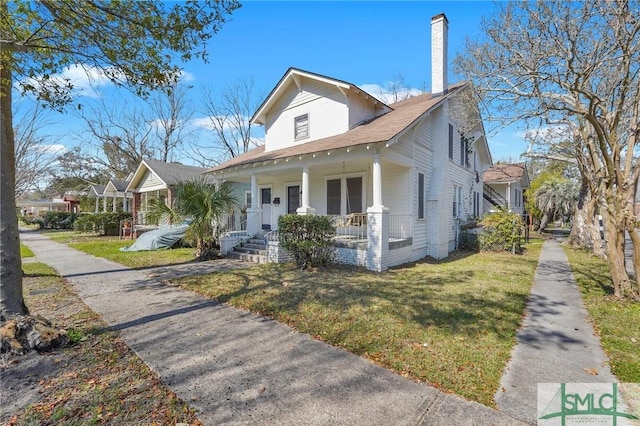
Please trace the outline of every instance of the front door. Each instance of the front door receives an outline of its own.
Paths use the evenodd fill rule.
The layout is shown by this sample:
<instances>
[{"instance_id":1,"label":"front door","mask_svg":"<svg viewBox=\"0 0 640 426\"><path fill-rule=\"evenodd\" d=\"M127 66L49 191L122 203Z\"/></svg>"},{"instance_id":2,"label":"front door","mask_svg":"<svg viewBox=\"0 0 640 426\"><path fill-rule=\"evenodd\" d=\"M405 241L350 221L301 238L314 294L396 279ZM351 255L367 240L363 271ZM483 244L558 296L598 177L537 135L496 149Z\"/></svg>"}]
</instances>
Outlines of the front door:
<instances>
[{"instance_id":1,"label":"front door","mask_svg":"<svg viewBox=\"0 0 640 426\"><path fill-rule=\"evenodd\" d=\"M271 230L271 188L260 188L261 197L262 219L262 230Z\"/></svg>"},{"instance_id":2,"label":"front door","mask_svg":"<svg viewBox=\"0 0 640 426\"><path fill-rule=\"evenodd\" d=\"M298 184L294 186L287 186L287 214L296 214L298 206L300 208L300 188Z\"/></svg>"}]
</instances>

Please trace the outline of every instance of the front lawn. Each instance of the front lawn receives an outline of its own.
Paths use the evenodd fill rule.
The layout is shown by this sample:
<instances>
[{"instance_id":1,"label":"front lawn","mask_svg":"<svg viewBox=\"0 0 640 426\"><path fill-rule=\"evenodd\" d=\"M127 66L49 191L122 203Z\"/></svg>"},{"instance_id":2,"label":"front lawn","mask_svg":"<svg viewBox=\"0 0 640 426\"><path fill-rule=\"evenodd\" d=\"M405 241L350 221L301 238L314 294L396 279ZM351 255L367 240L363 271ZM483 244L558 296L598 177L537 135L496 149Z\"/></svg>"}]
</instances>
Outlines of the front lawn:
<instances>
[{"instance_id":1,"label":"front lawn","mask_svg":"<svg viewBox=\"0 0 640 426\"><path fill-rule=\"evenodd\" d=\"M526 255L457 253L442 261L432 261L401 267L379 274L353 267L338 266L320 270L301 271L289 264L268 264L237 270L174 280L174 284L240 308L272 317L303 332L367 358L408 378L429 383L485 405L494 406L493 395L498 389L501 376L516 342L516 331L520 325L527 297L530 291L542 241L538 240L528 245Z\"/></svg>"},{"instance_id":2,"label":"front lawn","mask_svg":"<svg viewBox=\"0 0 640 426\"><path fill-rule=\"evenodd\" d=\"M123 240L116 237L101 236L89 234L82 234L71 231L49 231L44 234L55 241L66 244L75 249L95 256L107 259L132 268L143 268L147 267L160 266L190 262L195 260L194 249L190 248L181 248L162 250L131 252L121 252L120 248L132 245L135 240Z\"/></svg>"},{"instance_id":3,"label":"front lawn","mask_svg":"<svg viewBox=\"0 0 640 426\"><path fill-rule=\"evenodd\" d=\"M595 329L600 336L602 346L609 356L611 369L614 374L621 382L636 383L640 382L640 330L638 326L640 322L640 303L627 300L619 300L614 297L609 269L606 261L602 260L583 250L565 249L578 285L582 293L585 305L593 321Z\"/></svg>"}]
</instances>

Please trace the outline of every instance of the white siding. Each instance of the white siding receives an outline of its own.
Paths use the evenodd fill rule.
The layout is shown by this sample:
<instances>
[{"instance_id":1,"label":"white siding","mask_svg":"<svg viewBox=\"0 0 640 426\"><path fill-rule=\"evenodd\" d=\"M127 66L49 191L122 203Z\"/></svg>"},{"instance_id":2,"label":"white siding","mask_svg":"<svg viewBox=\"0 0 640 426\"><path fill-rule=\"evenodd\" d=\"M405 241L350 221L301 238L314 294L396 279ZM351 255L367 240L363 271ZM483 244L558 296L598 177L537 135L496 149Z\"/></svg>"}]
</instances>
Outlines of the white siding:
<instances>
[{"instance_id":1,"label":"white siding","mask_svg":"<svg viewBox=\"0 0 640 426\"><path fill-rule=\"evenodd\" d=\"M382 170L382 181L383 205L389 208L391 215L406 215L411 214L411 207L412 203L411 196L413 186L411 183L411 176L410 169L391 163L383 163Z\"/></svg>"},{"instance_id":2,"label":"white siding","mask_svg":"<svg viewBox=\"0 0 640 426\"><path fill-rule=\"evenodd\" d=\"M141 180L139 188L140 188L140 192L145 192L144 189L151 189L155 190L159 187L165 187L163 182L153 172L147 171Z\"/></svg>"},{"instance_id":3,"label":"white siding","mask_svg":"<svg viewBox=\"0 0 640 426\"><path fill-rule=\"evenodd\" d=\"M362 123L364 121L369 120L375 117L376 112L375 107L372 103L354 95L350 95L349 100L349 128L351 128L358 124Z\"/></svg>"},{"instance_id":4,"label":"white siding","mask_svg":"<svg viewBox=\"0 0 640 426\"><path fill-rule=\"evenodd\" d=\"M285 93L280 101L271 109L267 119L265 141L265 150L270 151L308 142L346 132L349 128L349 114L346 99L342 93L333 86L313 80L303 79L302 90L299 91L296 85L292 84ZM308 114L309 132L309 137L295 141L294 133L294 118L304 114Z\"/></svg>"}]
</instances>

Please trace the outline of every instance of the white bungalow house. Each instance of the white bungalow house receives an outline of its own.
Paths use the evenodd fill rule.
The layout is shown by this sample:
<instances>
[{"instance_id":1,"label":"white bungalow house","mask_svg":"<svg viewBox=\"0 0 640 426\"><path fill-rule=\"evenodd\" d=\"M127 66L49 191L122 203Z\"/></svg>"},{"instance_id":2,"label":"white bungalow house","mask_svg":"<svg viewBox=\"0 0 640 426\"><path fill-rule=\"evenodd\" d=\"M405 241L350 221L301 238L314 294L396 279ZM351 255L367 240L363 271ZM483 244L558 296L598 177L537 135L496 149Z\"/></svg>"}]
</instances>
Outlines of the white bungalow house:
<instances>
[{"instance_id":1,"label":"white bungalow house","mask_svg":"<svg viewBox=\"0 0 640 426\"><path fill-rule=\"evenodd\" d=\"M460 223L484 213L482 199L483 183L479 176L493 164L482 123L474 108L465 108L471 86L467 83L447 85L447 18L443 14L432 17L432 91L388 106L351 83L295 68L288 69L250 120L265 127L265 144L209 170L217 180L250 183L251 206L248 210L248 232L258 234L262 230L276 230L279 216L287 213L333 215L339 231L337 258L343 263L360 265L376 271L429 256L443 258L456 248ZM267 252L270 262L281 259L275 239L269 242Z\"/></svg>"},{"instance_id":2,"label":"white bungalow house","mask_svg":"<svg viewBox=\"0 0 640 426\"><path fill-rule=\"evenodd\" d=\"M147 214L149 202L153 197L162 200L168 205L172 205L173 201L175 187L179 182L201 178L205 168L197 167L174 162L170 163L164 162L158 160L144 159L139 165L127 185L126 192L133 194L132 210L133 221L133 225L141 227L146 226L153 226L147 222Z\"/></svg>"},{"instance_id":3,"label":"white bungalow house","mask_svg":"<svg viewBox=\"0 0 640 426\"><path fill-rule=\"evenodd\" d=\"M525 210L524 203L524 191L530 187L530 183L525 163L516 163L514 164L498 164L494 165L485 171L483 175L483 181L485 185L483 195L485 202L485 210L494 211L499 208L503 208L512 213L523 214Z\"/></svg>"},{"instance_id":4,"label":"white bungalow house","mask_svg":"<svg viewBox=\"0 0 640 426\"><path fill-rule=\"evenodd\" d=\"M105 212L108 210L107 204L110 199L111 201L111 211L116 212L120 208L121 211L128 212L131 210L131 200L132 194L125 191L127 190L128 180L122 180L110 179L106 185L91 185L88 192L88 198L95 198L95 206L94 213L98 213L100 210L100 200L102 200L102 211Z\"/></svg>"}]
</instances>

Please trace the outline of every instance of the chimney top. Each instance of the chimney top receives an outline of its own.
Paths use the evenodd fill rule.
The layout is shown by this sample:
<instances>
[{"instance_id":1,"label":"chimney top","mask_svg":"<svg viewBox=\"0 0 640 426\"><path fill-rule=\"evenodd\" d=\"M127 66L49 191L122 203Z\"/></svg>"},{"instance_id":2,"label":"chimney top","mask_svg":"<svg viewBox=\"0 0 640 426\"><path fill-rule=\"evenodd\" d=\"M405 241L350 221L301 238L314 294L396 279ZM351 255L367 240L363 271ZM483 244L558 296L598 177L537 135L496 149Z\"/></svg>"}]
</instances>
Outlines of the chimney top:
<instances>
[{"instance_id":1,"label":"chimney top","mask_svg":"<svg viewBox=\"0 0 640 426\"><path fill-rule=\"evenodd\" d=\"M431 19L432 22L438 20L439 18L443 18L448 25L448 20L445 14L446 13L440 13L440 14L433 16Z\"/></svg>"}]
</instances>

